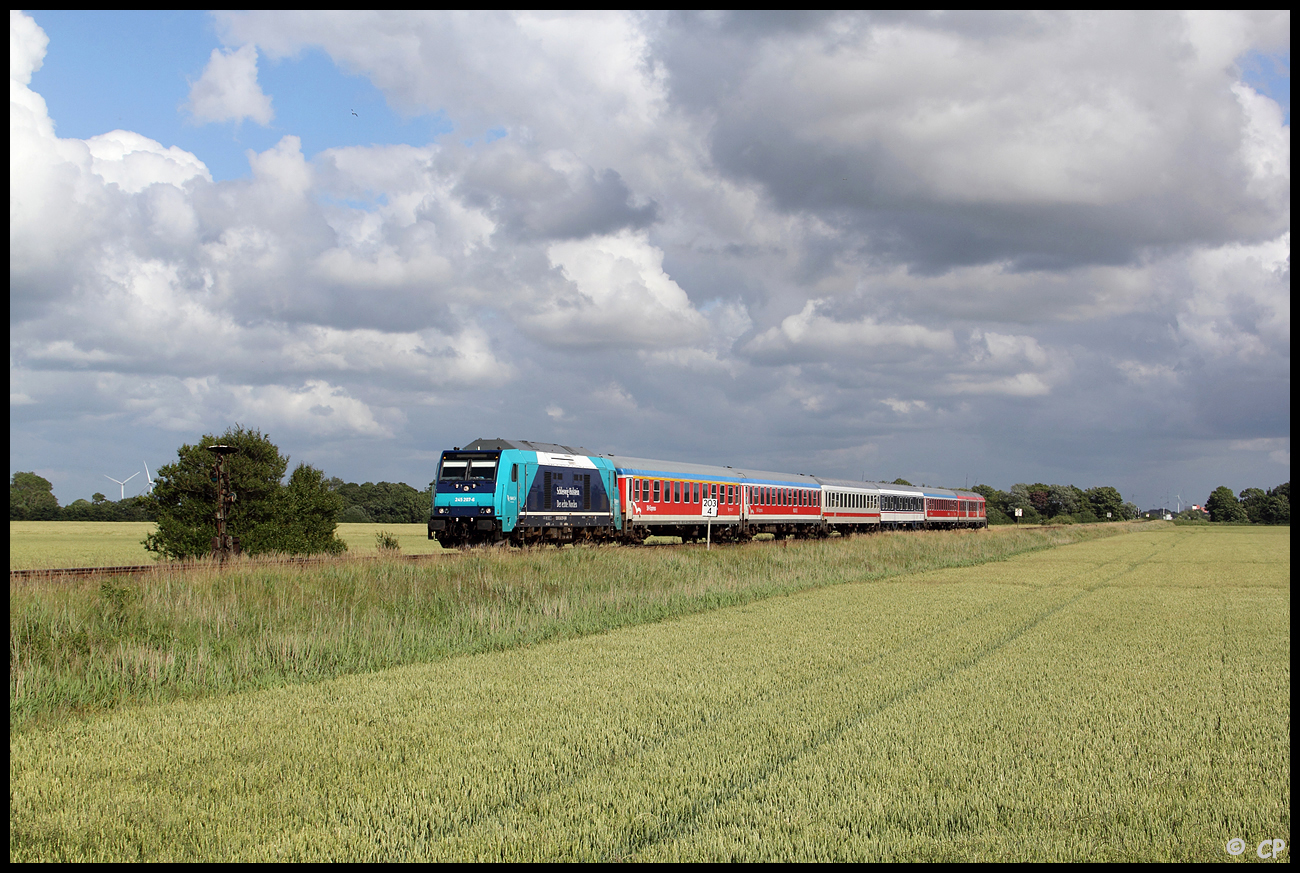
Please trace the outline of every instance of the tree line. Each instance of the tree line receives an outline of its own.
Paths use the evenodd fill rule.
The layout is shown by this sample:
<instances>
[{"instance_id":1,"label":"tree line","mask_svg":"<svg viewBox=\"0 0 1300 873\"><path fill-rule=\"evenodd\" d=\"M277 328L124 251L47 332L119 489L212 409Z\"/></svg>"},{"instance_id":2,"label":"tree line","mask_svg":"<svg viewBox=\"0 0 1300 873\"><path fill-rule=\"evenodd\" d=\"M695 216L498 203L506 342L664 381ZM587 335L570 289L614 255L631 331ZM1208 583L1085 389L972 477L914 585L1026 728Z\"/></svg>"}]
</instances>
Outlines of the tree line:
<instances>
[{"instance_id":1,"label":"tree line","mask_svg":"<svg viewBox=\"0 0 1300 873\"><path fill-rule=\"evenodd\" d=\"M135 496L112 502L103 493L95 493L90 500L82 499L75 500L66 507L61 507L52 491L52 483L33 472L17 472L11 476L11 521L33 520L50 521L156 521L156 510L147 496Z\"/></svg>"},{"instance_id":2,"label":"tree line","mask_svg":"<svg viewBox=\"0 0 1300 873\"><path fill-rule=\"evenodd\" d=\"M1111 486L1101 486L1084 490L1075 486L1040 483L1017 483L1007 492L984 485L977 485L971 490L982 495L986 501L986 513L989 524L1010 524L1016 522L1015 509L1021 509L1021 515L1018 520L1022 523L1090 523L1136 519L1140 511L1135 504L1123 500L1119 491Z\"/></svg>"},{"instance_id":3,"label":"tree line","mask_svg":"<svg viewBox=\"0 0 1300 873\"><path fill-rule=\"evenodd\" d=\"M11 478L11 521L35 520L46 521L156 521L158 517L157 503L147 495L133 496L117 501L108 500L103 493L95 493L90 500L78 499L66 506L60 506L49 481L33 472L17 472ZM340 497L341 503L335 521L342 523L376 523L391 524L424 523L429 515L430 499L428 490L420 491L404 483L348 483L336 476L324 481L326 489Z\"/></svg>"},{"instance_id":4,"label":"tree line","mask_svg":"<svg viewBox=\"0 0 1300 873\"><path fill-rule=\"evenodd\" d=\"M1226 486L1219 486L1204 503L1211 522L1271 524L1289 524L1289 481L1272 489L1248 488L1236 495Z\"/></svg>"}]
</instances>

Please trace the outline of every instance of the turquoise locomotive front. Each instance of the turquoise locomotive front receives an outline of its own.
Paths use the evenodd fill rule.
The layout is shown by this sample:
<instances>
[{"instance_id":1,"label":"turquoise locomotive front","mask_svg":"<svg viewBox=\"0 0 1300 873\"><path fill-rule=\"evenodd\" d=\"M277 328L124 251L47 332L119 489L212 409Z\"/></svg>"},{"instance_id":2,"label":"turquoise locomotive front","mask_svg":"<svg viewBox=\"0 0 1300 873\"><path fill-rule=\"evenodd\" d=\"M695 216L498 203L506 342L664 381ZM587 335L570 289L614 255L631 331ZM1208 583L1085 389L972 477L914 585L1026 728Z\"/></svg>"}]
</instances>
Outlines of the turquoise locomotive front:
<instances>
[{"instance_id":1,"label":"turquoise locomotive front","mask_svg":"<svg viewBox=\"0 0 1300 873\"><path fill-rule=\"evenodd\" d=\"M546 541L568 542L609 536L623 527L613 462L580 448L513 440L477 440L466 446L443 452L434 486L428 536L446 547L502 542L521 543Z\"/></svg>"}]
</instances>

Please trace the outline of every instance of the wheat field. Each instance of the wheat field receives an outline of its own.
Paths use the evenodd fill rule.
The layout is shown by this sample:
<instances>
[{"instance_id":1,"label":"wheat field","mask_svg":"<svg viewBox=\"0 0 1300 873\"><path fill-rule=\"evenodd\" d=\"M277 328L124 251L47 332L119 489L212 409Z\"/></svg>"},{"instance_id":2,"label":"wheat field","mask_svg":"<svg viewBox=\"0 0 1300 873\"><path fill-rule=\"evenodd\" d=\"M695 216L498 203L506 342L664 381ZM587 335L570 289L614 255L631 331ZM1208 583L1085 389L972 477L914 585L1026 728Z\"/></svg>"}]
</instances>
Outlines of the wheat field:
<instances>
[{"instance_id":1,"label":"wheat field","mask_svg":"<svg viewBox=\"0 0 1300 873\"><path fill-rule=\"evenodd\" d=\"M1150 527L989 563L814 588L609 632L311 683L92 713L11 735L10 860L1225 860L1227 840L1289 839L1289 530Z\"/></svg>"}]
</instances>

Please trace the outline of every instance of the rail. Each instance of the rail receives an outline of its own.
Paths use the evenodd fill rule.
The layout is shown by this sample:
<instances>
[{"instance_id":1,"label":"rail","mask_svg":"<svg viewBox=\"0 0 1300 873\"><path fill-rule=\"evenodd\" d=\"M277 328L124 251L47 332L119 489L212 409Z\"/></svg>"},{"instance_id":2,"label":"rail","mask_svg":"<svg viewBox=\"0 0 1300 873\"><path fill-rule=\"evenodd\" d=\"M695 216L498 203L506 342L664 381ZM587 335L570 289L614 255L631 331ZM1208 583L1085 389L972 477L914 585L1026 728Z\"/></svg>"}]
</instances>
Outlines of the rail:
<instances>
[{"instance_id":1,"label":"rail","mask_svg":"<svg viewBox=\"0 0 1300 873\"><path fill-rule=\"evenodd\" d=\"M55 579L68 579L101 576L114 576L133 575L163 571L178 571L212 569L223 567L221 563L213 561L192 561L188 562L163 562L145 565L102 567L14 569L9 570L11 581L17 580L46 578ZM296 566L378 560L380 556L343 558L296 558L259 561L247 559L229 562L225 566L256 568L283 566ZM459 553L452 551L420 555L395 555L396 560L419 561Z\"/></svg>"}]
</instances>

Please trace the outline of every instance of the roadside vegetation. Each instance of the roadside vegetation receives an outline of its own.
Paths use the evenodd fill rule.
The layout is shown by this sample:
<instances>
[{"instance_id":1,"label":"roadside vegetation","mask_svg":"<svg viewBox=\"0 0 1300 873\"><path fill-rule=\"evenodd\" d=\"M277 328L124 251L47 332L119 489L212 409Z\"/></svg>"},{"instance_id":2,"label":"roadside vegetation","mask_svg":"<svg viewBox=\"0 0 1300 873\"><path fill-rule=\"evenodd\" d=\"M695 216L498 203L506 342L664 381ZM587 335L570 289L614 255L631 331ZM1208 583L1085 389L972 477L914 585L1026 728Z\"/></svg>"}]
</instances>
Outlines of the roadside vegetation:
<instances>
[{"instance_id":1,"label":"roadside vegetation","mask_svg":"<svg viewBox=\"0 0 1300 873\"><path fill-rule=\"evenodd\" d=\"M1127 525L1098 525L1065 529L1005 528L997 530L888 533L819 541L768 542L727 548L639 549L618 547L480 551L418 563L401 560L339 561L302 567L261 565L247 562L186 568L165 567L133 577L73 580L10 580L10 732L41 722L144 702L165 702L317 680L591 634L822 586L873 580L946 567L971 566L1053 546L1121 533ZM377 554L375 531L369 546Z\"/></svg>"}]
</instances>

